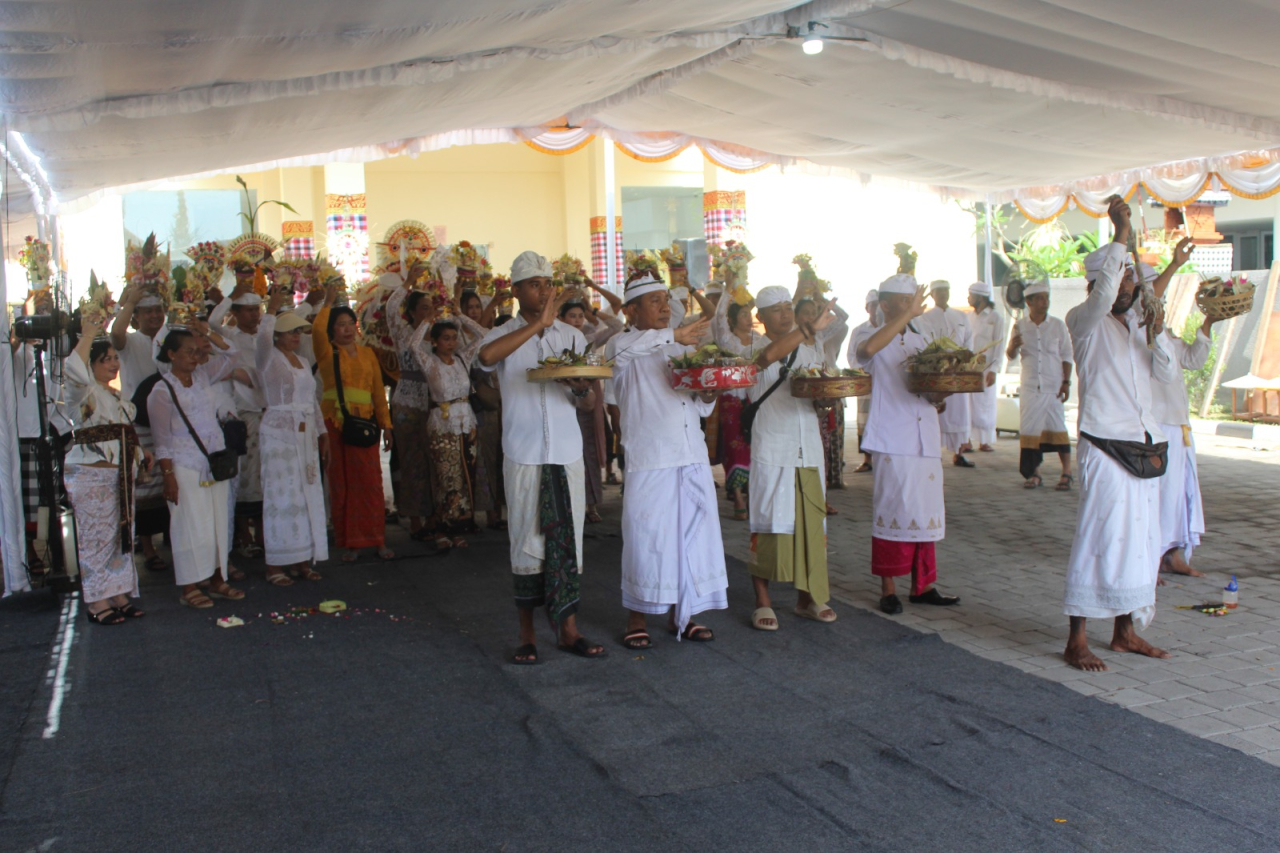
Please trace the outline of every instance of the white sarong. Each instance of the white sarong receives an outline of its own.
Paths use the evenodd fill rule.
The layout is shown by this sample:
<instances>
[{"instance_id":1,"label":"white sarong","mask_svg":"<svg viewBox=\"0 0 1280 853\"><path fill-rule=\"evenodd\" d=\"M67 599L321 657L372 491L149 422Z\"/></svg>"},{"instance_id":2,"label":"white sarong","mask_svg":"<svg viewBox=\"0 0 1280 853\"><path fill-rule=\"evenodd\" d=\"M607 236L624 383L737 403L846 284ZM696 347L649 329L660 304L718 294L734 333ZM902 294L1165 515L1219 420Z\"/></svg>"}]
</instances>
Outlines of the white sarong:
<instances>
[{"instance_id":1,"label":"white sarong","mask_svg":"<svg viewBox=\"0 0 1280 853\"><path fill-rule=\"evenodd\" d=\"M943 448L955 454L969 440L970 426L970 394L954 394L946 398L946 407L938 416Z\"/></svg>"},{"instance_id":2,"label":"white sarong","mask_svg":"<svg viewBox=\"0 0 1280 853\"><path fill-rule=\"evenodd\" d=\"M682 467L628 472L624 496L622 525L623 543L621 581L624 608L648 614L664 614L675 604L675 623L681 635L693 616L707 610L727 608L727 574L713 478L709 463L698 463Z\"/></svg>"},{"instance_id":3,"label":"white sarong","mask_svg":"<svg viewBox=\"0 0 1280 853\"><path fill-rule=\"evenodd\" d=\"M328 560L328 552L323 487L320 477L317 438L314 425L302 418L315 406L301 405L272 407L266 413L259 431L260 444L265 560L269 566L286 566L306 562L313 563ZM299 430L299 422L307 427Z\"/></svg>"},{"instance_id":4,"label":"white sarong","mask_svg":"<svg viewBox=\"0 0 1280 853\"><path fill-rule=\"evenodd\" d=\"M1064 611L1067 616L1108 619L1132 613L1136 626L1144 629L1154 617L1155 590L1160 556L1160 479L1137 479L1083 437L1078 446L1078 469L1080 493L1076 530L1067 567Z\"/></svg>"},{"instance_id":5,"label":"white sarong","mask_svg":"<svg viewBox=\"0 0 1280 853\"><path fill-rule=\"evenodd\" d=\"M983 444L994 445L996 441L997 403L997 395L998 383L984 388L981 393L969 395L970 399L970 421L971 433L978 446Z\"/></svg>"},{"instance_id":6,"label":"white sarong","mask_svg":"<svg viewBox=\"0 0 1280 853\"><path fill-rule=\"evenodd\" d=\"M247 453L240 458L239 474L237 478L235 499L237 504L257 504L263 500L263 485L261 476L260 447L260 426L264 414L260 412L246 411L240 413L239 417L246 424L247 442L246 440Z\"/></svg>"},{"instance_id":7,"label":"white sarong","mask_svg":"<svg viewBox=\"0 0 1280 853\"><path fill-rule=\"evenodd\" d=\"M1194 442L1189 429L1181 425L1162 424L1161 428L1168 440L1168 462L1166 473L1158 479L1160 486L1160 503L1161 555L1172 549L1181 548L1189 561L1195 547L1199 545L1205 526Z\"/></svg>"},{"instance_id":8,"label":"white sarong","mask_svg":"<svg viewBox=\"0 0 1280 853\"><path fill-rule=\"evenodd\" d=\"M873 453L872 533L874 537L892 541L915 542L935 542L945 538L945 508L943 488L943 470L940 458Z\"/></svg>"},{"instance_id":9,"label":"white sarong","mask_svg":"<svg viewBox=\"0 0 1280 853\"><path fill-rule=\"evenodd\" d=\"M228 482L224 481L201 487L200 474L180 465L174 465L174 471L179 491L177 504L168 503L170 514L170 534L176 582L180 586L198 583L211 577L217 568L222 568L225 581L229 554L227 499Z\"/></svg>"},{"instance_id":10,"label":"white sarong","mask_svg":"<svg viewBox=\"0 0 1280 853\"><path fill-rule=\"evenodd\" d=\"M768 533L794 535L796 522L796 466L775 466L753 461L750 472L748 487L749 527L751 533ZM825 465L816 467L822 480L825 499Z\"/></svg>"},{"instance_id":11,"label":"white sarong","mask_svg":"<svg viewBox=\"0 0 1280 853\"><path fill-rule=\"evenodd\" d=\"M541 481L541 465L523 465L504 458L503 467L508 513L508 523L510 542L510 557L513 574L532 575L541 573L546 539L541 532L539 520L539 497ZM572 507L579 575L583 572L583 532L586 512L585 469L582 458L565 465Z\"/></svg>"},{"instance_id":12,"label":"white sarong","mask_svg":"<svg viewBox=\"0 0 1280 853\"><path fill-rule=\"evenodd\" d=\"M1022 443L1023 447L1038 448L1042 442L1069 444L1069 439L1065 417L1064 403L1057 398L1057 389L1051 392L1042 392L1023 384L1019 393L1020 435L1029 439L1035 439L1033 444ZM1047 436L1051 434L1055 437L1051 442Z\"/></svg>"},{"instance_id":13,"label":"white sarong","mask_svg":"<svg viewBox=\"0 0 1280 853\"><path fill-rule=\"evenodd\" d=\"M78 554L83 600L87 603L95 603L120 595L138 596L138 581L132 551L122 551L121 540L119 484L120 468L71 464L66 466L65 481L68 496L75 515Z\"/></svg>"}]
</instances>

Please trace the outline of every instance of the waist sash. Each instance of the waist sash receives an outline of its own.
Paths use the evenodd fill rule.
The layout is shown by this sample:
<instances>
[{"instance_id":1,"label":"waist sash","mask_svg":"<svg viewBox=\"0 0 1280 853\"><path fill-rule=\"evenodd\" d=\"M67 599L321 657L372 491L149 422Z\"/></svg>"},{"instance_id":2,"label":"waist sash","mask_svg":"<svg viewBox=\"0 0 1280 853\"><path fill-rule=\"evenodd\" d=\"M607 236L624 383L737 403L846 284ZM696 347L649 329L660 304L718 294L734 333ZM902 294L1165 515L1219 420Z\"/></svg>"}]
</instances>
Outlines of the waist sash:
<instances>
[{"instance_id":1,"label":"waist sash","mask_svg":"<svg viewBox=\"0 0 1280 853\"><path fill-rule=\"evenodd\" d=\"M121 553L132 554L134 542L134 468L136 460L136 449L139 445L137 434L132 423L94 425L75 430L72 445L96 444L112 441L120 441L122 450L117 489L120 523Z\"/></svg>"}]
</instances>

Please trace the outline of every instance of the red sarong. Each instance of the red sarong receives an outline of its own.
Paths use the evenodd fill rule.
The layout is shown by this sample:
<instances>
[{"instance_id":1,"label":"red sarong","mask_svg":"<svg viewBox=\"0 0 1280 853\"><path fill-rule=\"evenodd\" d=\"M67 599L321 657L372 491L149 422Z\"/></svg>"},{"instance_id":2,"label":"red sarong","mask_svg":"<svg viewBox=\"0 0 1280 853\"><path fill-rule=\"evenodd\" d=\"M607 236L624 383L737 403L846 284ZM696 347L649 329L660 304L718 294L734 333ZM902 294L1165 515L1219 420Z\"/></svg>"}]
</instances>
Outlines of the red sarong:
<instances>
[{"instance_id":1,"label":"red sarong","mask_svg":"<svg viewBox=\"0 0 1280 853\"><path fill-rule=\"evenodd\" d=\"M912 574L912 595L919 595L936 582L936 554L934 542L902 542L872 537L872 574L878 577L898 577Z\"/></svg>"},{"instance_id":2,"label":"red sarong","mask_svg":"<svg viewBox=\"0 0 1280 853\"><path fill-rule=\"evenodd\" d=\"M341 431L326 421L331 457L328 473L330 500L336 547L343 548L381 547L385 540L385 511L383 493L381 464L378 445L366 448L351 447L342 442Z\"/></svg>"}]
</instances>

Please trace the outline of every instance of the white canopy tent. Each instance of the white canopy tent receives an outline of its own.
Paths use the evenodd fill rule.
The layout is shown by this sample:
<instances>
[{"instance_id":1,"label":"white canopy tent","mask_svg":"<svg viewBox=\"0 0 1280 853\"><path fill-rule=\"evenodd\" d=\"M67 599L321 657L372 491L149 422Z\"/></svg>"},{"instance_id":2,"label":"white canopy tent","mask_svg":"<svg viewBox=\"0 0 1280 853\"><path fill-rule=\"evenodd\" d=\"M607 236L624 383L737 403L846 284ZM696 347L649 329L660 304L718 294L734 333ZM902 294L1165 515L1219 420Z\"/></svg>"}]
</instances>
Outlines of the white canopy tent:
<instances>
[{"instance_id":1,"label":"white canopy tent","mask_svg":"<svg viewBox=\"0 0 1280 853\"><path fill-rule=\"evenodd\" d=\"M1280 185L1280 65L1273 42L1280 27L1280 3L1249 0L819 0L796 7L785 0L306 0L223 0L207 3L154 0L49 0L0 8L0 97L7 215L52 214L81 205L101 190L218 171L335 160L366 160L479 141L564 138L545 129L566 123L641 148L664 150L694 141L735 168L767 164L931 187L944 196L1014 201L1040 219L1074 203L1097 214L1104 196L1142 181L1161 198L1182 202L1215 185L1261 197ZM21 559L14 526L13 429L0 432L0 502L6 566ZM806 56L797 37L813 25L827 39L823 53Z\"/></svg>"}]
</instances>

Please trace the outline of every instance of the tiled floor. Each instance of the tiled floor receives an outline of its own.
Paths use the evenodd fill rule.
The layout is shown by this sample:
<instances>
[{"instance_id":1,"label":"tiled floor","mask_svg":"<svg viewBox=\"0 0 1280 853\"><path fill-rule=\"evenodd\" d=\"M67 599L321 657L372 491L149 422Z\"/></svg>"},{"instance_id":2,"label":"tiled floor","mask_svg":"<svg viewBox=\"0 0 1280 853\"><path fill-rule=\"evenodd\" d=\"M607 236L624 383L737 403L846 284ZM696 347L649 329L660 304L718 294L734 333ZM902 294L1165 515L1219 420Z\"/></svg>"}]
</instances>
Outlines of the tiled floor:
<instances>
[{"instance_id":1,"label":"tiled floor","mask_svg":"<svg viewBox=\"0 0 1280 853\"><path fill-rule=\"evenodd\" d=\"M1252 442L1213 438L1211 425L1199 424L1196 438L1208 531L1192 562L1208 575L1204 579L1170 576L1158 593L1156 619L1143 636L1173 653L1169 661L1115 654L1106 648L1110 623L1090 624L1091 644L1111 669L1104 673L1087 673L1067 667L1061 657L1068 625L1061 608L1065 566L1075 523L1077 493L1021 489L1016 439L1002 438L995 453L973 453L978 469L946 468L947 537L939 546L939 589L963 598L956 608L905 605L907 612L893 619L969 650L1189 732L1280 764L1280 560L1280 452ZM878 612L879 583L869 573L871 475L851 473L860 459L850 453L845 491L832 491L828 499L840 512L828 525L834 599ZM1240 607L1223 618L1175 608L1217 600L1231 573L1240 578ZM726 516L723 522L727 551L745 559L747 546L746 526ZM1043 466L1046 484L1056 483L1056 458Z\"/></svg>"}]
</instances>

